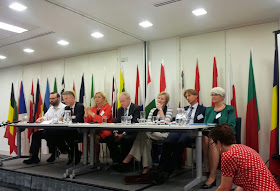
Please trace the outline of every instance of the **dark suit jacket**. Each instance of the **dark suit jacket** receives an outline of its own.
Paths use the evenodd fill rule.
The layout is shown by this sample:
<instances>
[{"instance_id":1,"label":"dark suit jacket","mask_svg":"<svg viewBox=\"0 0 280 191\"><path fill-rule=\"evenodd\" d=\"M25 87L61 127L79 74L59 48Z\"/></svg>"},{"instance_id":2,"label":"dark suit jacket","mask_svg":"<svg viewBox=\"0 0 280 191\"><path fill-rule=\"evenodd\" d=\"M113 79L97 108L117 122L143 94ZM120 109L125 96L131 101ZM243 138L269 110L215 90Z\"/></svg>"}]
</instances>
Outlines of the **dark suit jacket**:
<instances>
[{"instance_id":1,"label":"dark suit jacket","mask_svg":"<svg viewBox=\"0 0 280 191\"><path fill-rule=\"evenodd\" d=\"M204 105L199 105L198 103L198 106L196 110L196 112L194 118L194 123L202 123L204 122L206 107L202 106ZM197 118L201 113L203 116L201 119L197 119ZM188 106L184 107L184 109L186 110L190 107Z\"/></svg>"},{"instance_id":2,"label":"dark suit jacket","mask_svg":"<svg viewBox=\"0 0 280 191\"><path fill-rule=\"evenodd\" d=\"M141 107L135 104L131 103L128 114L129 117L131 114L132 118L131 122L134 123L138 123L137 119L141 117L140 116ZM122 107L120 107L117 112L117 118L114 118L113 121L115 123L121 123L121 116L125 115L124 114L124 108Z\"/></svg>"},{"instance_id":3,"label":"dark suit jacket","mask_svg":"<svg viewBox=\"0 0 280 191\"><path fill-rule=\"evenodd\" d=\"M84 108L83 104L82 104L78 102L76 102L75 105L74 110L74 115L71 110L71 112L72 117L73 116L76 116L76 118L71 120L73 121L71 122L76 123L83 123L84 121ZM65 110L70 110L72 109L69 107L71 106L67 106L66 105Z\"/></svg>"}]
</instances>

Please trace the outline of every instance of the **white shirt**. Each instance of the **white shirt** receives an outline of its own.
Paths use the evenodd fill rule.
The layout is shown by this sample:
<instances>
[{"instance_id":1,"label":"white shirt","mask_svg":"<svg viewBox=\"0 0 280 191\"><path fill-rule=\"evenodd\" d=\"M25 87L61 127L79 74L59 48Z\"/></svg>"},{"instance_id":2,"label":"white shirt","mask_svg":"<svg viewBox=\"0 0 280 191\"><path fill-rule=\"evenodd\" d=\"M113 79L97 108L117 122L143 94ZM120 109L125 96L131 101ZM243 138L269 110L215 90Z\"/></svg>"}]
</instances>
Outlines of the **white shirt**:
<instances>
[{"instance_id":1,"label":"white shirt","mask_svg":"<svg viewBox=\"0 0 280 191\"><path fill-rule=\"evenodd\" d=\"M57 108L54 108L54 106L51 106L42 118L45 120L49 120L53 119L56 114L57 118L58 118L62 116L64 112L64 107L65 109L66 105L60 102L60 103Z\"/></svg>"},{"instance_id":2,"label":"white shirt","mask_svg":"<svg viewBox=\"0 0 280 191\"><path fill-rule=\"evenodd\" d=\"M198 103L194 104L193 106L189 106L189 107L186 112L186 117L190 116L189 115L190 110L191 112L191 107L193 107L190 121L189 120L189 124L193 124L194 123L194 119L195 115L198 105Z\"/></svg>"},{"instance_id":3,"label":"white shirt","mask_svg":"<svg viewBox=\"0 0 280 191\"><path fill-rule=\"evenodd\" d=\"M129 105L127 108L123 108L125 109L123 110L127 109L126 110L127 114L126 112L127 117L129 114L129 110L131 105L131 101Z\"/></svg>"}]
</instances>

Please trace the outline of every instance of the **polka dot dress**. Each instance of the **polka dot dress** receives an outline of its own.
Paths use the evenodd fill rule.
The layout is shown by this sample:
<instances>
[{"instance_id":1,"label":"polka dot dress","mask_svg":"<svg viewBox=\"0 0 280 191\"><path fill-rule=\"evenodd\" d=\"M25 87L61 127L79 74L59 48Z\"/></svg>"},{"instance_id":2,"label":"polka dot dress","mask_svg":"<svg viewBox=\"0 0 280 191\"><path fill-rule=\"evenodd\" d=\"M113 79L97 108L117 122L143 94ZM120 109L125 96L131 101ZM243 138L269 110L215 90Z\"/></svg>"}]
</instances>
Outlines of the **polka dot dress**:
<instances>
[{"instance_id":1,"label":"polka dot dress","mask_svg":"<svg viewBox=\"0 0 280 191\"><path fill-rule=\"evenodd\" d=\"M228 151L222 154L221 165L222 176L229 177L233 177L233 183L241 187L247 191L280 191L280 189L277 184L275 179L270 172L268 168L267 168L259 154L254 150L249 147L240 144L236 144L231 147Z\"/></svg>"}]
</instances>

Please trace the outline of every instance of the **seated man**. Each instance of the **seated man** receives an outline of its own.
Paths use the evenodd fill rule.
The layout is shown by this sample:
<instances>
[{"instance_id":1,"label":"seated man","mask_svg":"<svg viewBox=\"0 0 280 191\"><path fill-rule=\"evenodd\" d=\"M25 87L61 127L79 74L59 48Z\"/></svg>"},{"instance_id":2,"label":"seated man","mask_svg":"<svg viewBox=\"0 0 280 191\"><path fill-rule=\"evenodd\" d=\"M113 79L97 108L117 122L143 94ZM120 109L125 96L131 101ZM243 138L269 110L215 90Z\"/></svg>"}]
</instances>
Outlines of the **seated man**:
<instances>
[{"instance_id":1,"label":"seated man","mask_svg":"<svg viewBox=\"0 0 280 191\"><path fill-rule=\"evenodd\" d=\"M73 124L74 123L83 123L84 121L84 108L83 104L80 103L75 101L75 96L72 91L66 91L62 94L63 98L63 99L66 105L65 110L70 110ZM78 143L74 144L75 139L76 140L78 140L82 141L83 137L82 138L82 134L78 133L77 130L64 130L63 132L65 141L69 147L70 149L68 152L69 156L69 160L67 163L67 165L71 164L73 162L74 156L74 150L76 151L75 158L75 165L79 163L81 158L82 152L81 153L78 149ZM74 148L75 146L75 150Z\"/></svg>"},{"instance_id":2,"label":"seated man","mask_svg":"<svg viewBox=\"0 0 280 191\"><path fill-rule=\"evenodd\" d=\"M23 161L23 163L28 164L36 164L40 162L40 161L38 157L39 150L41 146L41 139L46 139L49 149L50 153L52 153L51 157L46 161L51 162L53 162L55 158L55 140L51 138L54 131L50 130L40 130L33 133L32 138L30 149L30 153L33 155L28 159ZM60 96L58 93L52 92L50 95L49 100L50 98L50 104L52 105L44 115L43 117L37 119L35 123L40 123L46 120L51 120L55 118L56 118L57 121L61 115L62 116L64 112L65 105L64 104L60 102ZM65 144L63 139L58 139L60 145L61 145Z\"/></svg>"},{"instance_id":3,"label":"seated man","mask_svg":"<svg viewBox=\"0 0 280 191\"><path fill-rule=\"evenodd\" d=\"M136 137L137 133L137 132L114 131L113 131L113 134L112 134L106 138L106 141L109 149L113 163L118 163L122 161L127 155L129 152ZM119 99L121 106L118 110L117 113L117 118L114 118L113 121L115 123L121 123L121 116L130 116L132 117L131 122L133 123L137 123L137 119L140 118L140 113L141 107L132 103L130 97L129 93L125 92L124 92L120 94ZM122 152L120 152L119 144L121 147Z\"/></svg>"},{"instance_id":4,"label":"seated man","mask_svg":"<svg viewBox=\"0 0 280 191\"><path fill-rule=\"evenodd\" d=\"M157 174L155 178L157 183L163 183L175 169L179 161L182 154L183 150L188 144L195 143L195 137L189 132L187 131L183 133L179 132L171 132L165 140L163 144L161 157L158 169L160 174ZM195 123L203 123L206 108L203 106L198 104L197 100L199 95L194 89L189 89L184 92L184 96L191 106L185 106L186 114L186 123L190 124Z\"/></svg>"}]
</instances>

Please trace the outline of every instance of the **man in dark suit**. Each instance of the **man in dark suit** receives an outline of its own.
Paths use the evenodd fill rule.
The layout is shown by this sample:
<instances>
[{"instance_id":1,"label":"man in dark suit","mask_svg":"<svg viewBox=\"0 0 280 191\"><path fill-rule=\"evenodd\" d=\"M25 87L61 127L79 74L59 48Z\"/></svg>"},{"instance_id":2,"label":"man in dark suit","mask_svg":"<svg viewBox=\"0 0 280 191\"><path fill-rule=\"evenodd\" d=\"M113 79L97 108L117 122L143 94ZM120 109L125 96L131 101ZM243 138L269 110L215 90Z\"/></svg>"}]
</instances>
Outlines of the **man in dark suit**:
<instances>
[{"instance_id":1,"label":"man in dark suit","mask_svg":"<svg viewBox=\"0 0 280 191\"><path fill-rule=\"evenodd\" d=\"M187 131L183 133L171 132L165 140L163 144L162 152L159 167L159 174L155 178L157 183L163 183L175 169L178 163L182 161L181 158L183 150L186 146L192 143L195 143L195 137L191 133ZM189 89L184 92L184 96L191 106L184 107L186 114L186 123L190 124L193 123L203 123L206 107L199 105L197 100L199 95L194 89Z\"/></svg>"},{"instance_id":2,"label":"man in dark suit","mask_svg":"<svg viewBox=\"0 0 280 191\"><path fill-rule=\"evenodd\" d=\"M137 133L137 132L114 131L113 131L113 134L112 134L106 138L106 140L108 147L110 151L111 157L114 163L116 163L120 162L126 157L130 150L136 137ZM124 116L130 116L131 118L131 123L138 123L137 119L141 117L140 116L141 107L135 104L131 103L131 99L129 93L125 92L124 92L120 94L119 99L121 106L118 110L117 113L117 118L114 118L113 121L115 123L121 123L121 117ZM122 152L120 152L119 144L121 147Z\"/></svg>"},{"instance_id":3,"label":"man in dark suit","mask_svg":"<svg viewBox=\"0 0 280 191\"><path fill-rule=\"evenodd\" d=\"M72 121L72 123L83 123L84 121L84 108L83 104L80 103L75 101L75 96L72 91L65 91L62 96L64 101L67 106L66 105L65 110L70 110ZM66 130L68 131L64 131L64 139L67 144L69 148L67 151L69 155L69 160L67 163L67 164L71 164L73 162L74 156L74 150L76 150L75 161L75 165L79 163L81 158L82 152L81 153L78 149L78 143L74 143L75 140L79 140L82 141L82 134L78 133L77 130Z\"/></svg>"}]
</instances>

